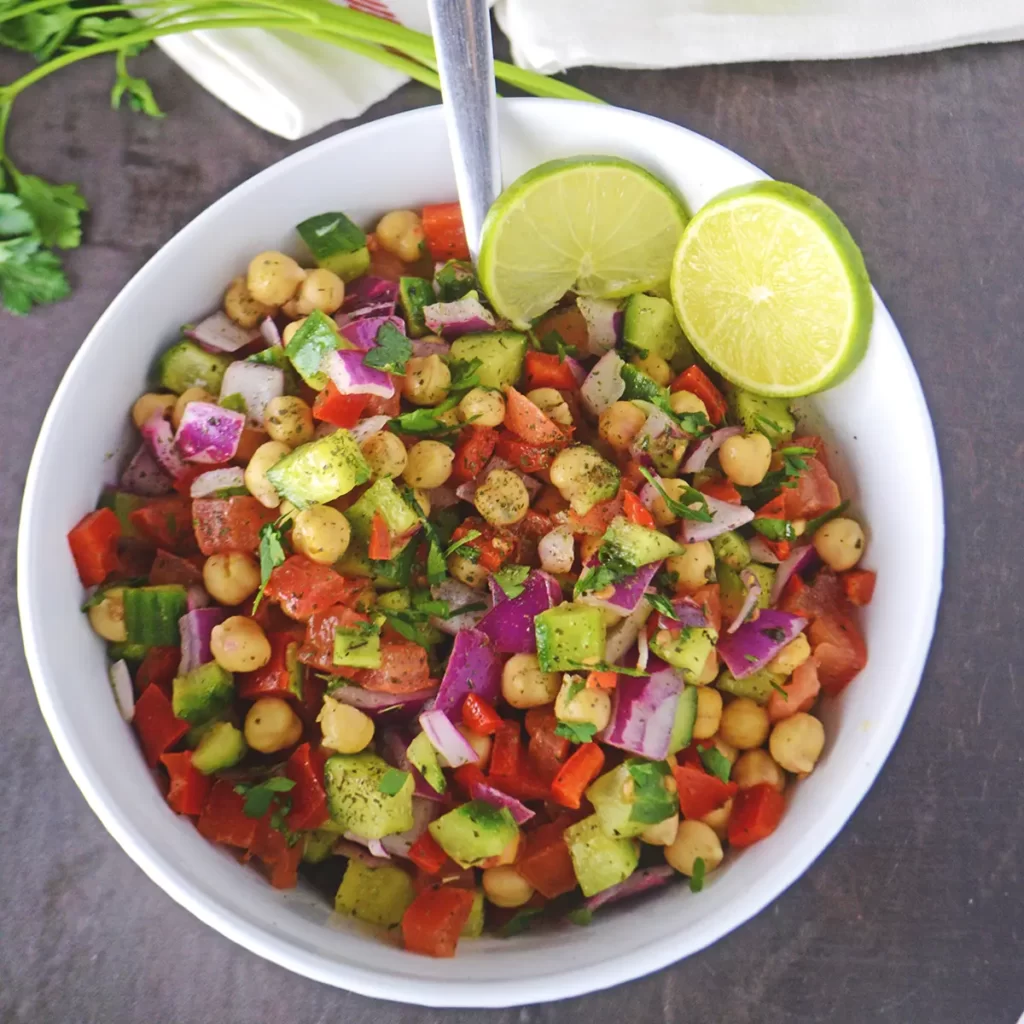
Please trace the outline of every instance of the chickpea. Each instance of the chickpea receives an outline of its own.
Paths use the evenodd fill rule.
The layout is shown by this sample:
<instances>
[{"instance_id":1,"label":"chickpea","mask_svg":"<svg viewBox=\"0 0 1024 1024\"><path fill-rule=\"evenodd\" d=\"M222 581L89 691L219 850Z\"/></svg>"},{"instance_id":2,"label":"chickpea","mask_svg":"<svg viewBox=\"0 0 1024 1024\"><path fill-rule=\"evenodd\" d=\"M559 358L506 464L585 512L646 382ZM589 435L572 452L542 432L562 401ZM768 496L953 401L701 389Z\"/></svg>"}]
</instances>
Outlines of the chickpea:
<instances>
[{"instance_id":1,"label":"chickpea","mask_svg":"<svg viewBox=\"0 0 1024 1024\"><path fill-rule=\"evenodd\" d=\"M556 527L541 538L538 545L538 553L542 568L549 573L561 574L570 572L574 563L575 553L574 538L569 527Z\"/></svg>"},{"instance_id":2,"label":"chickpea","mask_svg":"<svg viewBox=\"0 0 1024 1024\"><path fill-rule=\"evenodd\" d=\"M555 700L558 695L561 684L561 679L558 673L541 671L536 654L513 654L503 667L501 685L503 698L513 707L520 709L542 706Z\"/></svg>"},{"instance_id":3,"label":"chickpea","mask_svg":"<svg viewBox=\"0 0 1024 1024\"><path fill-rule=\"evenodd\" d=\"M848 518L836 518L820 527L814 534L812 541L816 551L829 568L837 572L845 571L854 567L859 561L863 553L865 542L865 537L862 529L856 521Z\"/></svg>"},{"instance_id":4,"label":"chickpea","mask_svg":"<svg viewBox=\"0 0 1024 1024\"><path fill-rule=\"evenodd\" d=\"M276 251L265 251L253 258L248 267L246 282L249 293L259 302L271 306L281 306L293 297L306 276L305 272L293 258Z\"/></svg>"},{"instance_id":5,"label":"chickpea","mask_svg":"<svg viewBox=\"0 0 1024 1024\"><path fill-rule=\"evenodd\" d=\"M646 422L646 417L643 411L631 402L618 400L599 413L598 428L600 437L616 451L626 451L630 446Z\"/></svg>"},{"instance_id":6,"label":"chickpea","mask_svg":"<svg viewBox=\"0 0 1024 1024\"><path fill-rule=\"evenodd\" d=\"M640 834L641 841L648 844L667 847L671 845L676 839L681 818L676 814L644 829Z\"/></svg>"},{"instance_id":7,"label":"chickpea","mask_svg":"<svg viewBox=\"0 0 1024 1024\"><path fill-rule=\"evenodd\" d=\"M175 406L177 400L176 395L148 393L141 396L134 404L132 410L132 419L136 427L141 428L154 414L159 413L165 417L169 415Z\"/></svg>"},{"instance_id":8,"label":"chickpea","mask_svg":"<svg viewBox=\"0 0 1024 1024\"><path fill-rule=\"evenodd\" d=\"M479 426L494 427L500 426L504 421L506 410L506 406L504 398L500 392L477 387L470 390L459 402L458 411L462 421L468 423Z\"/></svg>"},{"instance_id":9,"label":"chickpea","mask_svg":"<svg viewBox=\"0 0 1024 1024\"><path fill-rule=\"evenodd\" d=\"M484 869L482 873L482 886L486 897L493 904L500 907L511 908L522 906L532 898L534 889L516 870L512 864Z\"/></svg>"},{"instance_id":10,"label":"chickpea","mask_svg":"<svg viewBox=\"0 0 1024 1024\"><path fill-rule=\"evenodd\" d=\"M102 638L112 643L124 643L127 639L123 593L124 588L117 587L105 590L101 600L88 609L88 619L93 630Z\"/></svg>"},{"instance_id":11,"label":"chickpea","mask_svg":"<svg viewBox=\"0 0 1024 1024\"><path fill-rule=\"evenodd\" d=\"M171 424L177 430L184 416L187 405L193 402L217 403L217 398L202 388L194 387L185 390L176 400L171 413Z\"/></svg>"},{"instance_id":12,"label":"chickpea","mask_svg":"<svg viewBox=\"0 0 1024 1024\"><path fill-rule=\"evenodd\" d=\"M385 214L378 223L376 229L376 237L382 248L397 256L405 262L414 262L420 257L424 234L420 217L415 212L407 210L396 210Z\"/></svg>"},{"instance_id":13,"label":"chickpea","mask_svg":"<svg viewBox=\"0 0 1024 1024\"><path fill-rule=\"evenodd\" d=\"M466 557L461 552L457 551L447 559L447 567L450 575L461 582L474 589L481 590L485 587L488 576L487 570L482 566Z\"/></svg>"},{"instance_id":14,"label":"chickpea","mask_svg":"<svg viewBox=\"0 0 1024 1024\"><path fill-rule=\"evenodd\" d=\"M730 778L742 789L748 788L765 783L770 785L780 792L784 789L786 781L784 773L767 751L759 748L745 751L738 759L733 767Z\"/></svg>"},{"instance_id":15,"label":"chickpea","mask_svg":"<svg viewBox=\"0 0 1024 1024\"><path fill-rule=\"evenodd\" d=\"M335 313L341 306L344 300L345 290L344 283L340 277L331 271L323 268L317 268L309 272L300 287L297 299L297 311L306 316L317 309L328 315Z\"/></svg>"},{"instance_id":16,"label":"chickpea","mask_svg":"<svg viewBox=\"0 0 1024 1024\"><path fill-rule=\"evenodd\" d=\"M733 800L730 798L726 803L705 815L700 820L712 828L721 841L727 838L728 824L733 806Z\"/></svg>"},{"instance_id":17,"label":"chickpea","mask_svg":"<svg viewBox=\"0 0 1024 1024\"><path fill-rule=\"evenodd\" d=\"M302 722L287 701L274 697L266 697L258 700L250 707L244 722L244 735L249 747L261 753L270 754L287 748L298 742L302 734Z\"/></svg>"},{"instance_id":18,"label":"chickpea","mask_svg":"<svg viewBox=\"0 0 1024 1024\"><path fill-rule=\"evenodd\" d=\"M282 345L287 346L305 322L307 318L304 316L288 323L284 328L282 332Z\"/></svg>"},{"instance_id":19,"label":"chickpea","mask_svg":"<svg viewBox=\"0 0 1024 1024\"><path fill-rule=\"evenodd\" d=\"M427 491L413 487L413 497L422 513L424 517L429 517L431 510L431 502L430 497Z\"/></svg>"},{"instance_id":20,"label":"chickpea","mask_svg":"<svg viewBox=\"0 0 1024 1024\"><path fill-rule=\"evenodd\" d=\"M510 526L523 520L529 510L530 497L524 481L515 472L505 469L496 469L491 471L477 489L473 499L476 508L489 524L499 526Z\"/></svg>"},{"instance_id":21,"label":"chickpea","mask_svg":"<svg viewBox=\"0 0 1024 1024\"><path fill-rule=\"evenodd\" d=\"M719 865L724 857L720 840L711 826L699 820L682 820L675 841L664 849L666 861L677 871L687 876L693 876L696 859L700 858L703 862L705 873L709 873Z\"/></svg>"},{"instance_id":22,"label":"chickpea","mask_svg":"<svg viewBox=\"0 0 1024 1024\"><path fill-rule=\"evenodd\" d=\"M268 508L276 508L280 502L280 498L276 490L267 478L267 471L292 452L288 445L276 440L264 442L254 453L244 471L244 480L246 488L263 505Z\"/></svg>"},{"instance_id":23,"label":"chickpea","mask_svg":"<svg viewBox=\"0 0 1024 1024\"><path fill-rule=\"evenodd\" d=\"M339 701L327 695L317 718L322 730L324 746L343 754L351 754L358 753L366 748L374 737L375 728L373 720L361 710Z\"/></svg>"},{"instance_id":24,"label":"chickpea","mask_svg":"<svg viewBox=\"0 0 1024 1024\"><path fill-rule=\"evenodd\" d=\"M793 715L778 722L772 731L769 746L771 756L780 767L799 776L803 776L811 772L822 752L825 740L824 726L817 718L805 712L798 712Z\"/></svg>"},{"instance_id":25,"label":"chickpea","mask_svg":"<svg viewBox=\"0 0 1024 1024\"><path fill-rule=\"evenodd\" d=\"M715 554L709 541L685 544L683 554L667 559L666 566L668 571L675 574L677 591L693 591L713 580L715 575Z\"/></svg>"},{"instance_id":26,"label":"chickpea","mask_svg":"<svg viewBox=\"0 0 1024 1024\"><path fill-rule=\"evenodd\" d=\"M596 486L617 482L618 472L590 446L578 445L562 450L554 459L549 471L549 479L562 496L578 514L585 514L592 505L590 494Z\"/></svg>"},{"instance_id":27,"label":"chickpea","mask_svg":"<svg viewBox=\"0 0 1024 1024\"><path fill-rule=\"evenodd\" d=\"M764 743L768 736L770 724L766 710L748 697L735 698L725 707L722 714L719 732L723 739L731 745L741 750L747 750L759 747Z\"/></svg>"},{"instance_id":28,"label":"chickpea","mask_svg":"<svg viewBox=\"0 0 1024 1024\"><path fill-rule=\"evenodd\" d=\"M402 475L407 465L407 451L403 442L394 434L389 431L382 431L368 438L361 446L362 452L370 468L373 479L394 478Z\"/></svg>"},{"instance_id":29,"label":"chickpea","mask_svg":"<svg viewBox=\"0 0 1024 1024\"><path fill-rule=\"evenodd\" d=\"M308 404L299 397L285 395L273 399L267 404L264 415L266 430L272 440L283 443L293 448L313 440L314 428L312 412Z\"/></svg>"},{"instance_id":30,"label":"chickpea","mask_svg":"<svg viewBox=\"0 0 1024 1024\"><path fill-rule=\"evenodd\" d=\"M656 353L650 352L645 356L629 360L632 366L644 373L662 387L668 386L672 376L671 369L667 361Z\"/></svg>"},{"instance_id":31,"label":"chickpea","mask_svg":"<svg viewBox=\"0 0 1024 1024\"><path fill-rule=\"evenodd\" d=\"M527 393L526 397L554 422L564 426L572 426L573 422L571 411L564 398L556 388L545 387L531 390Z\"/></svg>"},{"instance_id":32,"label":"chickpea","mask_svg":"<svg viewBox=\"0 0 1024 1024\"><path fill-rule=\"evenodd\" d=\"M767 437L759 432L746 435L729 437L722 445L718 452L720 464L724 473L732 482L741 486L754 487L762 481L769 469L772 455L771 444Z\"/></svg>"},{"instance_id":33,"label":"chickpea","mask_svg":"<svg viewBox=\"0 0 1024 1024\"><path fill-rule=\"evenodd\" d=\"M669 401L671 410L678 415L698 413L708 416L706 404L696 395L690 391L682 390L671 394Z\"/></svg>"},{"instance_id":34,"label":"chickpea","mask_svg":"<svg viewBox=\"0 0 1024 1024\"><path fill-rule=\"evenodd\" d=\"M723 707L723 700L720 692L712 687L702 686L697 690L697 714L693 729L693 738L697 740L709 739L717 733L721 719Z\"/></svg>"},{"instance_id":35,"label":"chickpea","mask_svg":"<svg viewBox=\"0 0 1024 1024\"><path fill-rule=\"evenodd\" d=\"M292 544L296 551L315 562L330 565L340 559L349 546L351 535L349 522L341 512L329 506L315 505L299 512L295 518L291 536Z\"/></svg>"},{"instance_id":36,"label":"chickpea","mask_svg":"<svg viewBox=\"0 0 1024 1024\"><path fill-rule=\"evenodd\" d=\"M240 614L229 618L212 629L210 641L210 650L215 661L223 668L230 672L247 672L263 667L270 661L271 653L270 644L262 628L252 619Z\"/></svg>"},{"instance_id":37,"label":"chickpea","mask_svg":"<svg viewBox=\"0 0 1024 1024\"><path fill-rule=\"evenodd\" d=\"M581 688L570 699L569 694L574 683L568 681L574 677L566 676L555 700L555 713L558 719L568 722L593 725L599 733L609 724L611 712L611 698L607 690L599 688Z\"/></svg>"},{"instance_id":38,"label":"chickpea","mask_svg":"<svg viewBox=\"0 0 1024 1024\"><path fill-rule=\"evenodd\" d=\"M240 605L258 590L261 580L259 565L251 554L240 552L222 552L210 555L204 563L202 572L204 586L209 594L220 604L232 606Z\"/></svg>"},{"instance_id":39,"label":"chickpea","mask_svg":"<svg viewBox=\"0 0 1024 1024\"><path fill-rule=\"evenodd\" d=\"M658 526L667 526L677 521L677 517L669 508L661 494L657 493L654 498L651 507L652 514ZM687 483L683 480L673 478L660 480L662 487L667 495L674 500L681 500L688 489Z\"/></svg>"},{"instance_id":40,"label":"chickpea","mask_svg":"<svg viewBox=\"0 0 1024 1024\"><path fill-rule=\"evenodd\" d=\"M472 731L462 724L457 724L456 728L463 736L477 755L477 766L486 771L491 756L492 742L491 736L481 735Z\"/></svg>"},{"instance_id":41,"label":"chickpea","mask_svg":"<svg viewBox=\"0 0 1024 1024\"><path fill-rule=\"evenodd\" d=\"M781 676L788 676L808 660L811 654L810 644L805 634L801 633L792 641L785 646L768 664L767 669L770 673Z\"/></svg>"},{"instance_id":42,"label":"chickpea","mask_svg":"<svg viewBox=\"0 0 1024 1024\"><path fill-rule=\"evenodd\" d=\"M454 452L440 441L424 440L416 443L407 453L407 464L402 476L410 486L429 490L444 485L451 475L454 458Z\"/></svg>"},{"instance_id":43,"label":"chickpea","mask_svg":"<svg viewBox=\"0 0 1024 1024\"><path fill-rule=\"evenodd\" d=\"M253 329L266 317L273 314L274 308L256 300L250 293L246 283L246 278L241 276L234 279L229 286L225 294L223 304L224 311L230 319L245 329Z\"/></svg>"},{"instance_id":44,"label":"chickpea","mask_svg":"<svg viewBox=\"0 0 1024 1024\"><path fill-rule=\"evenodd\" d=\"M451 374L449 368L436 353L425 357L412 357L406 362L405 375L400 378L402 392L408 401L417 406L430 407L441 403L447 396L451 383Z\"/></svg>"}]
</instances>

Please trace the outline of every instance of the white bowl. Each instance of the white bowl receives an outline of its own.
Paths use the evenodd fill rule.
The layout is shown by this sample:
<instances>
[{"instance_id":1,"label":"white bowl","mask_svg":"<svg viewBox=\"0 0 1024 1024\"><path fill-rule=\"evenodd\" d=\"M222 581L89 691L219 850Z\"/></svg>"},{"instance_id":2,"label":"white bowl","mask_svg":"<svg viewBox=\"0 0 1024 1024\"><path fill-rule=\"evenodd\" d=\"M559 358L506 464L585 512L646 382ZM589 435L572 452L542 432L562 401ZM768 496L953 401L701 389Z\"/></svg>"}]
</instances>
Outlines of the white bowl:
<instances>
[{"instance_id":1,"label":"white bowl","mask_svg":"<svg viewBox=\"0 0 1024 1024\"><path fill-rule=\"evenodd\" d=\"M62 381L43 425L26 484L18 550L19 604L28 661L42 711L68 769L105 827L153 881L203 921L255 953L310 978L367 995L432 1006L500 1007L569 997L634 979L702 949L757 913L802 874L839 831L864 796L897 738L918 685L934 625L941 583L943 528L941 483L932 426L916 374L896 328L877 295L875 325L867 358L848 382L808 403L839 451L841 485L869 530L867 565L880 571L875 599L863 616L870 659L867 667L839 700L825 703L827 750L811 778L791 788L787 813L775 834L748 850L730 856L697 897L682 884L634 903L601 911L590 926L463 943L455 960L433 960L394 949L332 914L323 897L306 888L280 893L213 846L167 808L111 698L102 646L79 611L82 594L65 541L67 531L94 503L129 441L127 410L143 390L154 356L176 339L180 324L218 305L226 283L260 250L295 246L294 224L327 209L343 209L358 222L370 223L385 210L451 199L455 190L440 107L406 113L353 129L296 154L232 191L172 239L130 282L92 330ZM577 154L614 154L634 159L677 188L693 210L725 188L765 176L757 168L705 138L669 123L611 107L546 100L514 100L501 103L502 162L506 181L546 159Z\"/></svg>"}]
</instances>

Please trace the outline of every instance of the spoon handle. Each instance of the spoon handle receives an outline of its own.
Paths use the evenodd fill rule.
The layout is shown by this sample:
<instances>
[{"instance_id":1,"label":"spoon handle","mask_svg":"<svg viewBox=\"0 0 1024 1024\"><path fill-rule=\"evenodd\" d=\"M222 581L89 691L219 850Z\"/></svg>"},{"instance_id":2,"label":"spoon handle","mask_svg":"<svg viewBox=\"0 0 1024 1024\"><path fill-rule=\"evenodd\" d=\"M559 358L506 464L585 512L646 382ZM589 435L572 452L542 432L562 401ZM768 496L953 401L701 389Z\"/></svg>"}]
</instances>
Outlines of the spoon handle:
<instances>
[{"instance_id":1,"label":"spoon handle","mask_svg":"<svg viewBox=\"0 0 1024 1024\"><path fill-rule=\"evenodd\" d=\"M473 260L478 256L484 219L489 208L500 192L501 181L492 44L489 10L485 0L427 0L438 65L445 119L466 235Z\"/></svg>"}]
</instances>

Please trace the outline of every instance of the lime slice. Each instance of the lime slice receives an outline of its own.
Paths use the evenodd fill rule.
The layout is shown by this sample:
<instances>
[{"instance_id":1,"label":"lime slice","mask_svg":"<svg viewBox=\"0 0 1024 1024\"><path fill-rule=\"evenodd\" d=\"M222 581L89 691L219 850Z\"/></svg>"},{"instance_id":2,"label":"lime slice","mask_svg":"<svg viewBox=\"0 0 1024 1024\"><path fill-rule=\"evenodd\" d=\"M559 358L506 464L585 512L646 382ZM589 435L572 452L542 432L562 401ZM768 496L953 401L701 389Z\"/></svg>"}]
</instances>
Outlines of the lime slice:
<instances>
[{"instance_id":1,"label":"lime slice","mask_svg":"<svg viewBox=\"0 0 1024 1024\"><path fill-rule=\"evenodd\" d=\"M792 397L809 394L838 383L854 369L866 351L874 307L870 283L861 253L844 225L823 202L796 186L768 180L727 190L700 209L685 230L674 259L671 282L672 297L681 326L699 354L724 377L741 388L766 396Z\"/></svg>"},{"instance_id":2,"label":"lime slice","mask_svg":"<svg viewBox=\"0 0 1024 1024\"><path fill-rule=\"evenodd\" d=\"M582 157L549 161L521 176L496 199L485 220L478 269L481 283L495 309L520 329L527 329L533 319L550 310L568 290L589 297L616 298L663 285L668 281L674 253L688 216L679 197L641 166L614 157Z\"/></svg>"}]
</instances>

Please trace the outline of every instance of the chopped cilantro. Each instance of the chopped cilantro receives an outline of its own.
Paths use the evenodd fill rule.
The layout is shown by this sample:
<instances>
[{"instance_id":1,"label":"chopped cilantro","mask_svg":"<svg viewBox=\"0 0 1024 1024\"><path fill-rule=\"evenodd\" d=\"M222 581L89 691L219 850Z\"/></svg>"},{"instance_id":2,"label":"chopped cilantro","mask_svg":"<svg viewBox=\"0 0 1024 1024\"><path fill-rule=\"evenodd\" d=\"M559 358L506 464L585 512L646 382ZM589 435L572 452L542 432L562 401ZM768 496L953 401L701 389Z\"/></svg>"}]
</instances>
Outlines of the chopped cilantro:
<instances>
[{"instance_id":1,"label":"chopped cilantro","mask_svg":"<svg viewBox=\"0 0 1024 1024\"><path fill-rule=\"evenodd\" d=\"M797 446L790 446L780 449L778 453L783 459L783 470L786 475L787 479L783 486L796 486L789 482L807 469L807 464L803 456L816 456L816 449Z\"/></svg>"},{"instance_id":2,"label":"chopped cilantro","mask_svg":"<svg viewBox=\"0 0 1024 1024\"><path fill-rule=\"evenodd\" d=\"M822 525L839 516L846 510L849 505L849 501L843 501L840 505L808 521L806 525L805 532L805 536L812 536Z\"/></svg>"},{"instance_id":3,"label":"chopped cilantro","mask_svg":"<svg viewBox=\"0 0 1024 1024\"><path fill-rule=\"evenodd\" d=\"M376 346L365 353L363 360L364 365L371 368L404 376L407 362L412 355L413 349L411 341L390 322L384 322L378 330L376 336Z\"/></svg>"},{"instance_id":4,"label":"chopped cilantro","mask_svg":"<svg viewBox=\"0 0 1024 1024\"><path fill-rule=\"evenodd\" d=\"M434 525L428 520L410 488L403 488L402 496L419 517L428 545L427 566L426 564L428 582L432 585L440 584L447 575L447 567L443 546Z\"/></svg>"},{"instance_id":5,"label":"chopped cilantro","mask_svg":"<svg viewBox=\"0 0 1024 1024\"><path fill-rule=\"evenodd\" d=\"M577 907L567 913L567 919L577 926L586 926L590 924L593 918L593 911L586 907Z\"/></svg>"},{"instance_id":6,"label":"chopped cilantro","mask_svg":"<svg viewBox=\"0 0 1024 1024\"><path fill-rule=\"evenodd\" d=\"M219 399L218 404L223 408L244 414L248 413L247 403L244 397L241 393L233 393Z\"/></svg>"},{"instance_id":7,"label":"chopped cilantro","mask_svg":"<svg viewBox=\"0 0 1024 1024\"><path fill-rule=\"evenodd\" d=\"M482 536L480 530L470 529L464 536L450 544L444 553L445 557L449 557L461 548ZM468 552L463 552L464 555L468 555Z\"/></svg>"},{"instance_id":8,"label":"chopped cilantro","mask_svg":"<svg viewBox=\"0 0 1024 1024\"><path fill-rule=\"evenodd\" d=\"M731 771L731 762L714 746L704 746L698 745L698 753L705 770L725 783L729 782Z\"/></svg>"},{"instance_id":9,"label":"chopped cilantro","mask_svg":"<svg viewBox=\"0 0 1024 1024\"><path fill-rule=\"evenodd\" d=\"M555 730L555 734L566 738L575 743L581 744L591 742L597 730L593 723L578 723L563 721L559 721Z\"/></svg>"},{"instance_id":10,"label":"chopped cilantro","mask_svg":"<svg viewBox=\"0 0 1024 1024\"><path fill-rule=\"evenodd\" d=\"M391 768L385 773L381 779L378 787L379 791L388 796L395 796L403 787L410 776L409 772Z\"/></svg>"},{"instance_id":11,"label":"chopped cilantro","mask_svg":"<svg viewBox=\"0 0 1024 1024\"><path fill-rule=\"evenodd\" d=\"M272 571L286 560L280 522L267 523L259 531L260 542L259 547L261 582L253 603L253 614L257 610L261 601Z\"/></svg>"},{"instance_id":12,"label":"chopped cilantro","mask_svg":"<svg viewBox=\"0 0 1024 1024\"><path fill-rule=\"evenodd\" d=\"M758 414L754 419L755 423L768 428L776 434L780 436L783 432L783 428L776 422Z\"/></svg>"},{"instance_id":13,"label":"chopped cilantro","mask_svg":"<svg viewBox=\"0 0 1024 1024\"><path fill-rule=\"evenodd\" d=\"M514 564L510 564L501 567L492 577L508 598L513 599L521 595L525 589L525 582L531 570L528 566Z\"/></svg>"},{"instance_id":14,"label":"chopped cilantro","mask_svg":"<svg viewBox=\"0 0 1024 1024\"><path fill-rule=\"evenodd\" d=\"M620 549L604 542L598 551L598 565L592 567L580 576L574 589L574 596L591 591L599 591L616 584L636 574L638 567L624 555Z\"/></svg>"},{"instance_id":15,"label":"chopped cilantro","mask_svg":"<svg viewBox=\"0 0 1024 1024\"><path fill-rule=\"evenodd\" d=\"M565 342L561 334L556 330L551 330L539 339L540 350L546 353L556 355L561 363L568 357L577 357L578 351L576 347Z\"/></svg>"},{"instance_id":16,"label":"chopped cilantro","mask_svg":"<svg viewBox=\"0 0 1024 1024\"><path fill-rule=\"evenodd\" d=\"M645 467L639 466L639 470L644 477L659 493L670 512L678 518L704 522L712 522L712 517L703 494L688 485L680 500L669 496L658 478L653 476ZM697 502L699 506L696 510L688 506Z\"/></svg>"},{"instance_id":17,"label":"chopped cilantro","mask_svg":"<svg viewBox=\"0 0 1024 1024\"><path fill-rule=\"evenodd\" d=\"M295 786L295 782L291 779L280 777L273 777L257 784L250 784L242 783L235 786L233 791L245 797L243 808L243 814L250 818L261 818L269 811L273 802L281 799L278 794L287 793ZM290 805L290 798L284 801Z\"/></svg>"},{"instance_id":18,"label":"chopped cilantro","mask_svg":"<svg viewBox=\"0 0 1024 1024\"><path fill-rule=\"evenodd\" d=\"M498 931L497 936L504 938L512 937L525 931L531 927L537 917L543 913L542 908L528 908L517 911Z\"/></svg>"},{"instance_id":19,"label":"chopped cilantro","mask_svg":"<svg viewBox=\"0 0 1024 1024\"><path fill-rule=\"evenodd\" d=\"M655 611L673 620L679 621L671 601L663 595L658 593L646 593L645 598Z\"/></svg>"},{"instance_id":20,"label":"chopped cilantro","mask_svg":"<svg viewBox=\"0 0 1024 1024\"><path fill-rule=\"evenodd\" d=\"M483 362L477 358L469 361L459 360L452 361L449 365L451 373L451 382L448 389L453 393L466 391L481 385L478 371Z\"/></svg>"},{"instance_id":21,"label":"chopped cilantro","mask_svg":"<svg viewBox=\"0 0 1024 1024\"><path fill-rule=\"evenodd\" d=\"M400 415L390 420L388 425L394 432L415 435L439 435L457 432L461 429L461 424L450 425L443 422L437 417L457 407L460 395L452 394L435 408L421 408Z\"/></svg>"},{"instance_id":22,"label":"chopped cilantro","mask_svg":"<svg viewBox=\"0 0 1024 1024\"><path fill-rule=\"evenodd\" d=\"M568 685L566 692L565 701L566 704L571 703L575 698L585 687L585 680L575 679Z\"/></svg>"},{"instance_id":23,"label":"chopped cilantro","mask_svg":"<svg viewBox=\"0 0 1024 1024\"><path fill-rule=\"evenodd\" d=\"M647 824L655 824L664 820L678 811L678 798L674 789L670 792L666 785L672 774L670 767L665 761L648 761L641 758L629 758L624 762L634 785L630 820Z\"/></svg>"},{"instance_id":24,"label":"chopped cilantro","mask_svg":"<svg viewBox=\"0 0 1024 1024\"><path fill-rule=\"evenodd\" d=\"M744 654L744 659L752 664L756 664L759 660L757 656L752 654Z\"/></svg>"},{"instance_id":25,"label":"chopped cilantro","mask_svg":"<svg viewBox=\"0 0 1024 1024\"><path fill-rule=\"evenodd\" d=\"M751 521L752 528L770 541L780 541L785 540L790 541L798 539L793 523L788 520L762 517L758 517Z\"/></svg>"},{"instance_id":26,"label":"chopped cilantro","mask_svg":"<svg viewBox=\"0 0 1024 1024\"><path fill-rule=\"evenodd\" d=\"M789 695L785 688L773 680L769 679L769 684L773 689L781 694L783 699L788 702Z\"/></svg>"},{"instance_id":27,"label":"chopped cilantro","mask_svg":"<svg viewBox=\"0 0 1024 1024\"><path fill-rule=\"evenodd\" d=\"M692 893L699 893L703 888L705 876L705 862L703 858L697 856L693 863L692 873L689 885Z\"/></svg>"},{"instance_id":28,"label":"chopped cilantro","mask_svg":"<svg viewBox=\"0 0 1024 1024\"><path fill-rule=\"evenodd\" d=\"M678 425L685 433L696 436L711 426L709 419L704 413L696 412L690 413L676 414L675 418Z\"/></svg>"}]
</instances>

